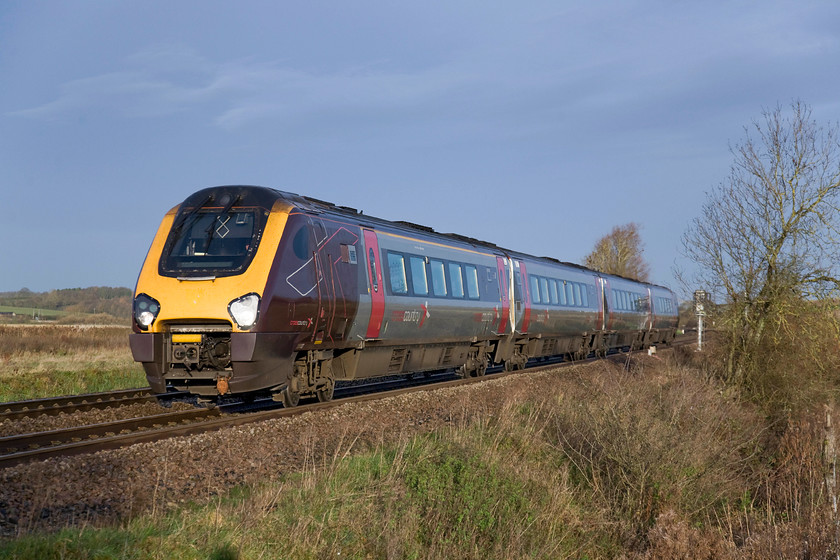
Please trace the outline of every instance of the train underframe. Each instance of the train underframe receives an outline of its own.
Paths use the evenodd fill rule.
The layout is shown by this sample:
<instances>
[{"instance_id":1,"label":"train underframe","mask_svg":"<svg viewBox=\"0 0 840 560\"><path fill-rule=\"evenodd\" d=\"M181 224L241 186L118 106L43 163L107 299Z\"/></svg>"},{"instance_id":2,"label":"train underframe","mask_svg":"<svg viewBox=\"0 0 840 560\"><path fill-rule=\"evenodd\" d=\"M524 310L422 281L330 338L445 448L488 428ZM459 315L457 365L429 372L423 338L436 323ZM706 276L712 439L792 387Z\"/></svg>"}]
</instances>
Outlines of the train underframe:
<instances>
[{"instance_id":1,"label":"train underframe","mask_svg":"<svg viewBox=\"0 0 840 560\"><path fill-rule=\"evenodd\" d=\"M336 381L409 374L453 369L463 377L483 376L490 365L503 365L507 371L523 369L529 360L562 357L569 360L580 360L591 355L604 356L611 350L624 349L636 350L674 340L675 329L656 329L645 331L597 331L561 337L516 335L492 339L465 341L441 341L423 344L398 344L375 341L361 342L350 348L313 348L300 350L296 343L297 335L289 333L235 333L220 325L173 325L167 333L135 334L129 337L135 360L142 362L152 391L164 392L169 388L206 397L233 394L269 393L287 406L295 406L303 397L315 397L320 401L332 400Z\"/></svg>"}]
</instances>

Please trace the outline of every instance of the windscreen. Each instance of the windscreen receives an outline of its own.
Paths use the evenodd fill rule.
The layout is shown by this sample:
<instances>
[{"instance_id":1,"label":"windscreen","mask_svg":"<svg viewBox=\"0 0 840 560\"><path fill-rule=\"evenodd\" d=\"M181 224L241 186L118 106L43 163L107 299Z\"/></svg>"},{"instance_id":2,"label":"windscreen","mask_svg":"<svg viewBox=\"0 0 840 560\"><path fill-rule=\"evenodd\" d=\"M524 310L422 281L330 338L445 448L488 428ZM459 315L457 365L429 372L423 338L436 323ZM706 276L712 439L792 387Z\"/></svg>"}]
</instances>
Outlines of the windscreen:
<instances>
[{"instance_id":1,"label":"windscreen","mask_svg":"<svg viewBox=\"0 0 840 560\"><path fill-rule=\"evenodd\" d=\"M209 200L191 207L183 205L174 221L161 257L159 270L162 275L173 277L218 277L235 275L244 272L256 252L268 212L262 207L235 207L236 200L231 200L225 207L214 206L214 200Z\"/></svg>"}]
</instances>

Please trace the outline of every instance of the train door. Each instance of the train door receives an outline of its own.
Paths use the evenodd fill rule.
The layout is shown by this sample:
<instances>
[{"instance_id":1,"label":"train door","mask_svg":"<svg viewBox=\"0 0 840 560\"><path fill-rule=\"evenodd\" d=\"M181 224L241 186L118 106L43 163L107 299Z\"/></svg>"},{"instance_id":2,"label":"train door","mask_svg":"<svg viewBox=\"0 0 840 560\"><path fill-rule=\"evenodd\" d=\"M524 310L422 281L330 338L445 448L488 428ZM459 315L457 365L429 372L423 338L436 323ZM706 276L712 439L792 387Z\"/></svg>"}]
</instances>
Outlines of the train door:
<instances>
[{"instance_id":1,"label":"train door","mask_svg":"<svg viewBox=\"0 0 840 560\"><path fill-rule=\"evenodd\" d=\"M603 309L603 315L601 318L601 329L606 331L612 329L613 319L612 305L610 302L610 281L605 278L599 278L601 285L601 305Z\"/></svg>"},{"instance_id":2,"label":"train door","mask_svg":"<svg viewBox=\"0 0 840 560\"><path fill-rule=\"evenodd\" d=\"M363 229L366 253L365 260L368 273L369 286L368 286L371 298L371 311L366 334L366 338L370 339L379 338L384 314L384 288L381 261L377 237L373 230Z\"/></svg>"},{"instance_id":3,"label":"train door","mask_svg":"<svg viewBox=\"0 0 840 560\"><path fill-rule=\"evenodd\" d=\"M598 329L604 331L609 329L611 325L609 297L608 299L609 288L607 279L602 277L597 277L597 287L599 295L599 312Z\"/></svg>"},{"instance_id":4,"label":"train door","mask_svg":"<svg viewBox=\"0 0 840 560\"><path fill-rule=\"evenodd\" d=\"M510 272L510 268L512 261L503 257L497 257L497 269L499 281L500 297L501 308L499 311L499 319L498 323L497 334L502 335L507 334L507 327L511 320L511 295L510 291L511 285Z\"/></svg>"},{"instance_id":5,"label":"train door","mask_svg":"<svg viewBox=\"0 0 840 560\"><path fill-rule=\"evenodd\" d=\"M314 323L313 335L315 344L323 343L326 333L330 332L335 313L335 299L331 289L333 285L331 257L326 250L327 233L326 228L320 217L316 216L308 216L314 244L313 259L316 278L316 290L314 295L317 299L317 312Z\"/></svg>"},{"instance_id":6,"label":"train door","mask_svg":"<svg viewBox=\"0 0 840 560\"><path fill-rule=\"evenodd\" d=\"M527 273L526 268L524 263L520 261L513 261L514 271L514 285L515 323L515 330L521 333L527 333L530 321L531 309Z\"/></svg>"},{"instance_id":7,"label":"train door","mask_svg":"<svg viewBox=\"0 0 840 560\"><path fill-rule=\"evenodd\" d=\"M654 327L655 321L655 311L653 303L653 295L652 291L649 287L645 289L646 296L645 307L646 314L645 317L644 331L650 331Z\"/></svg>"}]
</instances>

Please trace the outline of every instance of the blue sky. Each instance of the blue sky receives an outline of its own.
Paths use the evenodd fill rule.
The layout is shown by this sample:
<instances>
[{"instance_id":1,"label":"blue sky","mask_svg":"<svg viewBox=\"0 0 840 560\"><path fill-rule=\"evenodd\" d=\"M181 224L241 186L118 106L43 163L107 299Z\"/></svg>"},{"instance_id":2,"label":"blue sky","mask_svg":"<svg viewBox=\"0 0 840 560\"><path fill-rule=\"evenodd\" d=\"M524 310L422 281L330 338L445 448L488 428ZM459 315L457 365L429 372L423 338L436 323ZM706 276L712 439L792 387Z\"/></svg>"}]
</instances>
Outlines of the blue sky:
<instances>
[{"instance_id":1,"label":"blue sky","mask_svg":"<svg viewBox=\"0 0 840 560\"><path fill-rule=\"evenodd\" d=\"M840 118L840 4L834 2L535 1L357 2L197 1L74 1L2 0L0 12L0 292L28 288L34 291L99 285L132 287L162 215L196 189L223 184L259 184L352 206L386 219L402 219L487 240L512 249L578 262L616 225L639 222L653 281L676 287L672 267L684 265L677 250L688 220L697 215L707 192L726 177L732 158L728 148L763 110L798 98L812 105L814 118L827 124Z\"/></svg>"}]
</instances>

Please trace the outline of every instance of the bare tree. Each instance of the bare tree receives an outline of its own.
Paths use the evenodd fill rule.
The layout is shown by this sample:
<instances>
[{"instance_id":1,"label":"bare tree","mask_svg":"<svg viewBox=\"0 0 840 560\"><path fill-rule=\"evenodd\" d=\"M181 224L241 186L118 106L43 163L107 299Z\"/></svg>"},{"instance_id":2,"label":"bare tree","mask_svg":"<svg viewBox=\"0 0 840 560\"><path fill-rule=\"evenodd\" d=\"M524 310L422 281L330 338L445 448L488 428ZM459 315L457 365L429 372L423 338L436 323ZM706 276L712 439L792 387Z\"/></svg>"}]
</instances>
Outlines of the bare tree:
<instances>
[{"instance_id":1,"label":"bare tree","mask_svg":"<svg viewBox=\"0 0 840 560\"><path fill-rule=\"evenodd\" d=\"M691 282L712 292L727 311L720 319L729 337L728 375L731 381L742 382L748 360L768 333L775 336L803 304L818 301L838 289L840 245L838 204L840 200L840 148L837 125L822 127L812 119L810 106L795 100L787 113L780 107L762 112L762 118L745 127L745 139L730 149L734 158L728 177L708 194L700 216L692 221L682 239L683 253L699 267Z\"/></svg>"},{"instance_id":2,"label":"bare tree","mask_svg":"<svg viewBox=\"0 0 840 560\"><path fill-rule=\"evenodd\" d=\"M640 226L634 222L614 227L610 233L598 240L593 250L584 260L584 265L591 269L610 274L614 274L641 281L649 281L650 267L643 257L643 245L639 234Z\"/></svg>"}]
</instances>

